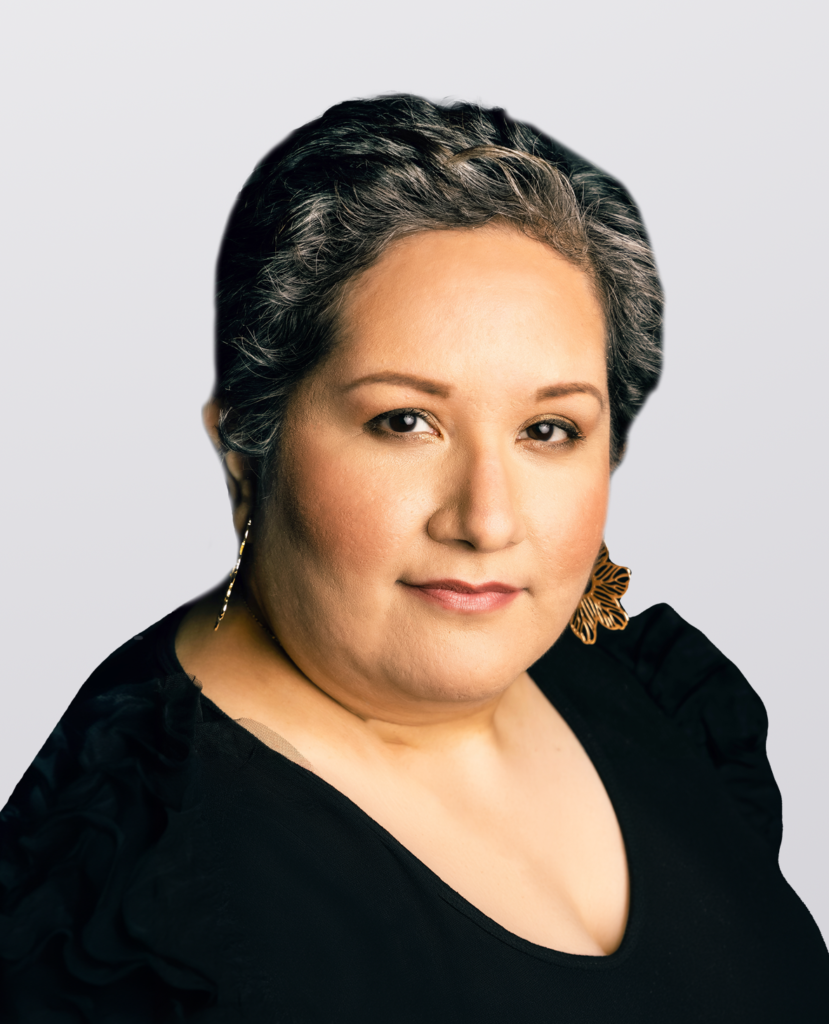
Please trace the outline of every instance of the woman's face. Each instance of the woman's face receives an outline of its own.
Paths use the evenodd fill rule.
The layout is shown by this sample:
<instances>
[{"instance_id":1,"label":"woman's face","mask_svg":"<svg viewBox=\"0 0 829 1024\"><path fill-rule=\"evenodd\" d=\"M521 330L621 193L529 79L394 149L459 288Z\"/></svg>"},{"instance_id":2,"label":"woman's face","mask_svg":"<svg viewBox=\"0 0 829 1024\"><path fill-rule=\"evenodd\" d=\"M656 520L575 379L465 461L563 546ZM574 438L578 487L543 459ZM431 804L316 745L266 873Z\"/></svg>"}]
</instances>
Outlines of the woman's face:
<instances>
[{"instance_id":1,"label":"woman's face","mask_svg":"<svg viewBox=\"0 0 829 1024\"><path fill-rule=\"evenodd\" d=\"M299 388L287 410L278 485L255 524L250 588L294 661L319 687L353 710L409 720L421 710L467 702L471 707L496 697L548 648L566 626L586 586L603 534L609 485L609 417L603 314L587 276L545 246L509 228L490 226L482 229L428 231L400 241L350 287L342 313L339 346Z\"/></svg>"}]
</instances>

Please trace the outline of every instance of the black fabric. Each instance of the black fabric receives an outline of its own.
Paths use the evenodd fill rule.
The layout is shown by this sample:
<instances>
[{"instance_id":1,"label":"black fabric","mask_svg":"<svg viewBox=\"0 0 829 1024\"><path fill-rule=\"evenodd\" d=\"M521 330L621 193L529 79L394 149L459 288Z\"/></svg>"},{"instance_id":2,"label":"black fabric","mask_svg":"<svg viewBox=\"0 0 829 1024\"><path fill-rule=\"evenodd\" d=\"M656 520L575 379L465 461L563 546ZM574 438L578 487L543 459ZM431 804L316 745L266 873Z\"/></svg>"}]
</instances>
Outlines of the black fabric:
<instances>
[{"instance_id":1,"label":"black fabric","mask_svg":"<svg viewBox=\"0 0 829 1024\"><path fill-rule=\"evenodd\" d=\"M349 800L313 774L271 750L205 699L176 661L173 642L182 609L118 649L88 680L0 815L0 1020L41 1024L186 1020L264 1024L478 1022L497 1024L674 1024L829 1021L829 956L813 919L778 871L777 858L782 826L779 794L765 756L766 716L761 702L735 667L669 607L661 604L634 618L624 633L601 632L596 647L584 647L568 632L529 672L577 734L604 781L622 827L631 873L631 913L623 945L608 957L576 956L539 947L506 931L467 903Z\"/></svg>"}]
</instances>

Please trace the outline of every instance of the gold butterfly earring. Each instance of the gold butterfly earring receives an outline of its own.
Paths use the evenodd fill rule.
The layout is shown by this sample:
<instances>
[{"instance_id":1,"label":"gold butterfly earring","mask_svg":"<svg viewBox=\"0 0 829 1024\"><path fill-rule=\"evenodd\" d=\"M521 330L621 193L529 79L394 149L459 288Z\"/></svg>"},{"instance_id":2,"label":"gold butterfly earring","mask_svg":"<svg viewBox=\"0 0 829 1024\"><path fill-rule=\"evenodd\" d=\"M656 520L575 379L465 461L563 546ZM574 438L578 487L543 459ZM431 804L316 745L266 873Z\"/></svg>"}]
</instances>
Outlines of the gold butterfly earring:
<instances>
[{"instance_id":1,"label":"gold butterfly earring","mask_svg":"<svg viewBox=\"0 0 829 1024\"><path fill-rule=\"evenodd\" d=\"M588 586L582 597L570 622L570 627L575 635L584 643L590 645L596 642L598 623L610 630L622 630L627 626L629 618L619 601L628 589L631 572L627 567L617 565L610 561L607 545L603 541Z\"/></svg>"}]
</instances>

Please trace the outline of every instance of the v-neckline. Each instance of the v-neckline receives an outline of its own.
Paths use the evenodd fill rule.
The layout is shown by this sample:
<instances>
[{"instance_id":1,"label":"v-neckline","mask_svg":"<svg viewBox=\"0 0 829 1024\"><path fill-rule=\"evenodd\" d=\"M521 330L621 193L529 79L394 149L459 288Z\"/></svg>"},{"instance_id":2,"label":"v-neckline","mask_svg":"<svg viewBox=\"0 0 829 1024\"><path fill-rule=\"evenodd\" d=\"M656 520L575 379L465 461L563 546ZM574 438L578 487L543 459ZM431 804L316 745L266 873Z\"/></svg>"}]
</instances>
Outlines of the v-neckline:
<instances>
[{"instance_id":1,"label":"v-neckline","mask_svg":"<svg viewBox=\"0 0 829 1024\"><path fill-rule=\"evenodd\" d=\"M575 967L606 969L614 968L627 959L635 945L639 933L642 898L641 881L637 868L636 843L630 819L624 808L624 800L607 757L590 732L589 728L579 712L555 684L547 680L540 690L569 727L590 761L605 791L622 835L629 889L628 917L621 942L613 952L603 955L573 953L536 943L513 932L490 917L454 889L431 868L366 811L340 790L317 774L303 767L263 742L260 738L233 719L209 698L200 692L200 700L210 706L230 727L244 732L261 756L278 758L291 772L301 772L306 783L346 810L412 866L430 888L447 903L499 940L535 958ZM555 699L551 701L548 693L552 689Z\"/></svg>"},{"instance_id":2,"label":"v-neckline","mask_svg":"<svg viewBox=\"0 0 829 1024\"><path fill-rule=\"evenodd\" d=\"M200 689L199 699L210 706L230 727L243 731L264 756L278 758L291 772L300 772L310 787L317 787L331 799L342 806L410 864L442 899L499 940L535 958L575 967L605 969L615 968L630 956L640 935L643 898L643 881L639 870L636 838L631 815L627 813L624 796L614 774L611 763L579 711L553 679L545 678L543 685L533 677L532 670L550 656L555 647L550 648L527 672L546 699L561 717L583 749L604 789L622 836L628 883L628 915L621 942L613 952L603 955L572 953L539 944L518 935L495 921L454 889L374 818L331 783L271 747L231 717L201 692L200 684L182 668L175 649L175 638L181 620L189 607L188 603L168 616L166 643L162 641L163 657L169 668L182 672Z\"/></svg>"}]
</instances>

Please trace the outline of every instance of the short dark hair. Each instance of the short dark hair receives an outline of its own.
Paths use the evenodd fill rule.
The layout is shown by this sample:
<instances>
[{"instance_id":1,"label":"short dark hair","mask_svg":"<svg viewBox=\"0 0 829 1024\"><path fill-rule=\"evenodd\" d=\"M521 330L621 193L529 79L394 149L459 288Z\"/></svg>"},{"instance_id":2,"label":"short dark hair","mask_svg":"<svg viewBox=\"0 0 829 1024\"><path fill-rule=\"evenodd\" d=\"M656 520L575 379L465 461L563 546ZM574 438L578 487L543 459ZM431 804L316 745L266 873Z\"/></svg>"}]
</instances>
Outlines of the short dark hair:
<instances>
[{"instance_id":1,"label":"short dark hair","mask_svg":"<svg viewBox=\"0 0 829 1024\"><path fill-rule=\"evenodd\" d=\"M244 186L233 209L220 250L217 271L216 398L221 408L219 434L226 448L247 456L256 466L275 455L285 408L297 384L335 345L338 309L348 281L377 261L392 241L423 230L476 227L492 222L506 223L549 245L593 277L606 319L612 463L621 457L630 424L658 380L661 364L662 289L640 212L623 184L529 125L511 120L503 110L462 103L439 105L409 94L343 102L298 130L264 157Z\"/></svg>"}]
</instances>

